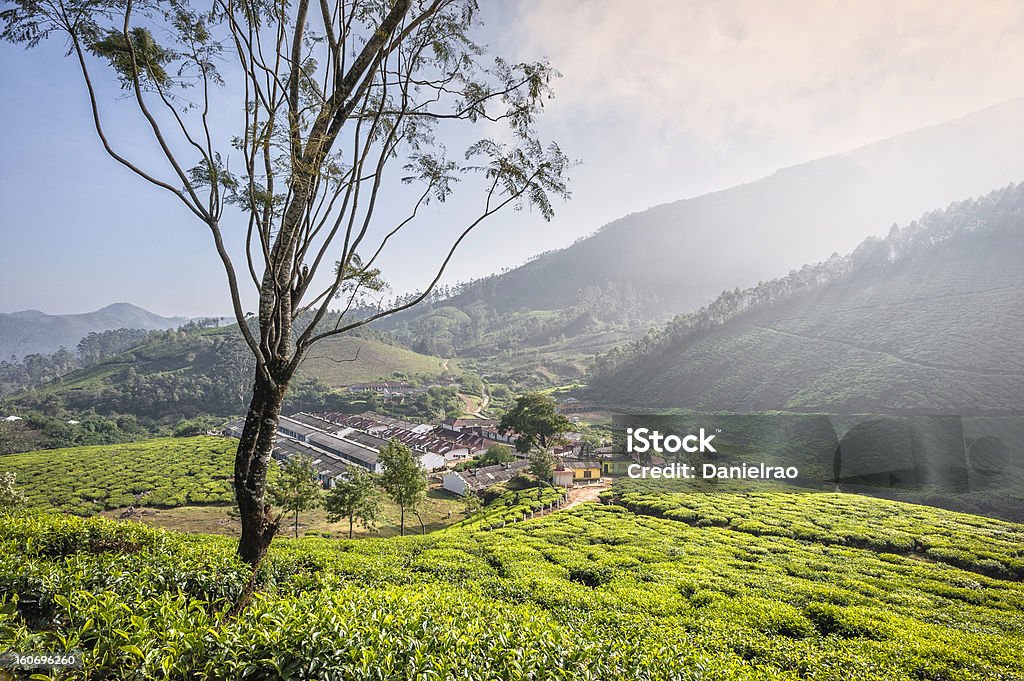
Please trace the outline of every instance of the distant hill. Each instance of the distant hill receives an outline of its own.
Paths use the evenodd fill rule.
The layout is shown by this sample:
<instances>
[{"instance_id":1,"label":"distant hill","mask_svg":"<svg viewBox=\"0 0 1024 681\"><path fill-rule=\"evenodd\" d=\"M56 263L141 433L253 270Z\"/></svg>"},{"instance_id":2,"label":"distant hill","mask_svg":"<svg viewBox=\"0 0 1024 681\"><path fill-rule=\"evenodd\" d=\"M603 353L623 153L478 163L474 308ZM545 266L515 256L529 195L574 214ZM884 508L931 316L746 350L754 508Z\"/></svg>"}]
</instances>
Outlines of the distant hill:
<instances>
[{"instance_id":1,"label":"distant hill","mask_svg":"<svg viewBox=\"0 0 1024 681\"><path fill-rule=\"evenodd\" d=\"M754 182L653 208L618 219L570 247L541 256L530 263L487 281L449 302L460 308L480 298L499 311L522 309L545 310L565 308L578 302L578 293L587 286L628 285L647 295L652 310L685 313L709 302L724 288L755 285L759 280L781 276L793 268L851 249L867 234L885 232L894 222L903 224L932 209L1024 178L1024 97L946 123L902 134L858 149L787 168Z\"/></svg>"},{"instance_id":2,"label":"distant hill","mask_svg":"<svg viewBox=\"0 0 1024 681\"><path fill-rule=\"evenodd\" d=\"M64 347L73 352L79 341L90 333L123 328L150 330L160 330L174 328L187 323L189 319L182 317L162 317L139 307L126 303L116 303L89 313L62 315L48 315L36 309L10 313L0 313L0 359L20 358L29 354L54 352Z\"/></svg>"},{"instance_id":3,"label":"distant hill","mask_svg":"<svg viewBox=\"0 0 1024 681\"><path fill-rule=\"evenodd\" d=\"M592 385L606 399L614 403L731 411L778 409L802 411L890 413L1024 414L1024 239L1024 185L1016 185L929 215L903 229L893 229L885 239L869 238L848 257L832 259L749 289L728 291L700 312L680 317L664 329L598 360Z\"/></svg>"},{"instance_id":4,"label":"distant hill","mask_svg":"<svg viewBox=\"0 0 1024 681\"><path fill-rule=\"evenodd\" d=\"M591 341L602 335L614 343L644 331L651 322L696 309L712 301L723 289L749 286L854 247L868 234L884 234L894 222L904 224L927 211L1022 179L1024 167L1024 99L1016 99L952 121L899 135L852 151L787 168L749 184L659 206L618 219L568 248L544 254L516 269L471 283L454 296L385 321L380 327L400 332L402 341L422 351L492 359L501 352L548 353L552 344L562 344L561 357L579 367L578 354L611 347Z\"/></svg>"},{"instance_id":5,"label":"distant hill","mask_svg":"<svg viewBox=\"0 0 1024 681\"><path fill-rule=\"evenodd\" d=\"M403 347L384 343L371 337L346 335L323 340L315 345L299 368L298 378L313 378L332 388L340 387L359 382L370 382L388 378L396 373L434 377L442 375L449 370L448 362L440 358L418 353Z\"/></svg>"},{"instance_id":6,"label":"distant hill","mask_svg":"<svg viewBox=\"0 0 1024 681\"><path fill-rule=\"evenodd\" d=\"M255 361L235 325L211 328L189 327L152 334L144 343L88 367L74 371L42 386L9 396L12 405L30 408L51 408L55 401L75 411L94 409L99 414L132 414L150 420L170 422L177 418L204 415L228 415L244 413L250 393ZM440 358L426 356L383 341L372 329L329 340L315 346L297 374L293 388L309 378L332 388L352 383L387 379L398 373L411 377L436 377L456 368Z\"/></svg>"}]
</instances>

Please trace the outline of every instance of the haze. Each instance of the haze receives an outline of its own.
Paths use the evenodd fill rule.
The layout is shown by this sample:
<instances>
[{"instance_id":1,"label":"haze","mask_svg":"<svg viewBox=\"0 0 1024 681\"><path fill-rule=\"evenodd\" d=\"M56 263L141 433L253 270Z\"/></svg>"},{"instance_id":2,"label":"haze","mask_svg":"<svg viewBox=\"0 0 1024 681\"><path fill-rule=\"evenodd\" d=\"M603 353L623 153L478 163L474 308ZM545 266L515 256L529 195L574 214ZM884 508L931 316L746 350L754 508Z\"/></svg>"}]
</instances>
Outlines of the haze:
<instances>
[{"instance_id":1,"label":"haze","mask_svg":"<svg viewBox=\"0 0 1024 681\"><path fill-rule=\"evenodd\" d=\"M630 212L754 180L781 168L957 117L1024 94L1018 66L1024 62L1024 5L1018 2L797 3L559 2L496 3L486 9L482 42L513 60L547 56L563 74L540 130L584 163L573 173L573 201L559 207L551 224L530 213L505 213L473 234L449 269L448 283L478 277L518 264L538 252L561 247ZM222 273L205 230L172 201L105 157L92 129L79 76L56 42L29 52L1 45L4 135L0 141L0 243L0 311L36 308L52 313L84 312L123 299L163 315L222 315L229 309ZM428 279L469 206L451 203L430 209L426 219L381 266L396 293L417 289ZM113 102L106 109L120 143L153 153L129 103ZM837 230L824 240L843 253L870 233L885 233L892 221L913 216L896 216L882 223ZM779 242L766 258L780 258L793 245ZM910 189L927 168L904 178ZM107 93L117 97L116 85L107 84Z\"/></svg>"}]
</instances>

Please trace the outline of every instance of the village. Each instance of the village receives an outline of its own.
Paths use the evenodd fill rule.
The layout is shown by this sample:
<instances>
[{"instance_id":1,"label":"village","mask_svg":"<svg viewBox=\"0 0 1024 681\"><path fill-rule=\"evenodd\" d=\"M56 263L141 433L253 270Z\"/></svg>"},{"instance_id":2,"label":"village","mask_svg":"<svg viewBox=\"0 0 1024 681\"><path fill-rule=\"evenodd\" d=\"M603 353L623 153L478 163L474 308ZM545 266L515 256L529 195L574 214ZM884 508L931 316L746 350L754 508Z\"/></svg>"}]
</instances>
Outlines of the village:
<instances>
[{"instance_id":1,"label":"village","mask_svg":"<svg viewBox=\"0 0 1024 681\"><path fill-rule=\"evenodd\" d=\"M280 417L273 456L279 463L295 457L305 457L311 461L320 484L330 490L336 479L355 467L374 473L382 473L379 452L389 442L396 441L410 448L422 469L427 473L432 486L459 497L485 495L488 489L527 474L529 466L528 456L515 450L516 432L500 432L497 418L445 418L433 423L415 423L370 411L357 414L331 412L300 412ZM586 444L581 432L565 432L550 449L556 460L550 484L567 490L601 487L608 477L620 474L630 462L612 446L594 447ZM494 446L500 446L512 459L490 465L472 466L475 461ZM244 421L239 419L227 424L220 433L227 437L240 437Z\"/></svg>"}]
</instances>

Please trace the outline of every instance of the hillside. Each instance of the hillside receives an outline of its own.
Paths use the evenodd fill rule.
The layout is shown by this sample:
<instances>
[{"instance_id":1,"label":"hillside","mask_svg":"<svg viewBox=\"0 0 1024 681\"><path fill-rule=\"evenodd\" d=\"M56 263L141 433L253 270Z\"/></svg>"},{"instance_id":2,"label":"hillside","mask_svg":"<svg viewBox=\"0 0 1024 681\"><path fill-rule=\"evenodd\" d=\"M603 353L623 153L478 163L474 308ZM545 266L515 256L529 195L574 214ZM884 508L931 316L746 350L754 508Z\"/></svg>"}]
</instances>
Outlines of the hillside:
<instances>
[{"instance_id":1,"label":"hillside","mask_svg":"<svg viewBox=\"0 0 1024 681\"><path fill-rule=\"evenodd\" d=\"M254 361L235 325L215 328L192 328L172 330L153 335L144 343L93 365L70 373L43 386L10 397L11 405L51 410L55 401L71 411L95 409L100 414L122 413L165 422L202 415L231 415L244 412L254 370ZM442 359L425 356L384 341L373 330L327 341L315 347L299 371L293 386L298 388L312 380L321 388L390 378L396 373L418 377L437 377L450 368Z\"/></svg>"},{"instance_id":2,"label":"hillside","mask_svg":"<svg viewBox=\"0 0 1024 681\"><path fill-rule=\"evenodd\" d=\"M188 318L178 317L169 318L156 315L136 306L125 303L116 303L89 313L62 315L51 315L35 310L30 310L12 313L0 313L0 358L6 359L38 353L52 353L63 347L73 351L78 342L90 333L123 328L150 330L175 328L188 322Z\"/></svg>"},{"instance_id":3,"label":"hillside","mask_svg":"<svg viewBox=\"0 0 1024 681\"><path fill-rule=\"evenodd\" d=\"M193 437L189 438L162 438L132 443L35 451L7 455L0 459L0 471L16 473L19 487L26 495L25 508L89 515L105 510L131 506L154 507L173 507L188 504L228 504L232 503L231 468L237 441L219 437ZM56 479L73 480L71 485L54 485Z\"/></svg>"},{"instance_id":4,"label":"hillside","mask_svg":"<svg viewBox=\"0 0 1024 681\"><path fill-rule=\"evenodd\" d=\"M233 503L232 468L238 440L222 437L200 436L181 438L160 438L128 443L32 451L0 456L0 472L15 473L18 488L26 496L22 509L37 512L58 512L87 517L100 514L112 517L130 517L150 525L189 532L204 532L238 537L240 529L238 518L230 515ZM462 504L448 495L432 490L419 509L427 531L433 531L451 524L461 517ZM347 537L346 523L331 523L322 507L302 513L299 522L301 534ZM392 501L383 498L373 535L379 537L399 535L400 511ZM57 479L74 481L74 485L54 485ZM277 469L274 465L269 473L271 483L276 480ZM359 536L371 534L363 528L358 528Z\"/></svg>"},{"instance_id":5,"label":"hillside","mask_svg":"<svg viewBox=\"0 0 1024 681\"><path fill-rule=\"evenodd\" d=\"M410 679L417 678L615 680L698 678L775 679L820 678L883 681L900 678L973 681L1022 678L1024 588L1018 578L1024 526L973 516L846 495L780 494L737 502L729 495L703 495L693 500L715 524L688 523L641 512L592 503L493 531L449 530L422 537L337 542L320 539L278 540L260 572L259 591L241 618L226 614L248 582L248 570L235 559L231 539L156 531L134 524L46 515L8 518L0 527L0 639L9 649L63 651L66 645L82 649L88 678ZM812 532L761 534L756 524L772 524L778 508L791 509ZM882 543L838 541L860 533L882 537ZM844 513L842 526L830 530L838 508Z\"/></svg>"},{"instance_id":6,"label":"hillside","mask_svg":"<svg viewBox=\"0 0 1024 681\"><path fill-rule=\"evenodd\" d=\"M1024 132L1018 124L1024 116L1024 97L939 125L912 131L854 150L779 170L770 176L732 188L655 207L617 219L568 248L547 253L518 268L470 284L443 304L465 311L480 307L501 314L519 310L563 310L593 297L596 289L617 298L624 290L643 299L645 318L691 311L711 301L722 289L754 285L760 280L781 276L791 269L850 249L867 234L882 234L891 224L909 221L924 212L968 196L977 195L1024 177Z\"/></svg>"},{"instance_id":7,"label":"hillside","mask_svg":"<svg viewBox=\"0 0 1024 681\"><path fill-rule=\"evenodd\" d=\"M420 353L470 358L485 371L534 389L581 380L594 356L642 336L652 324L662 325L674 315L692 311L712 301L722 290L749 286L852 248L868 234L884 234L891 224L908 222L924 212L1024 178L1024 131L1018 123L1024 115L1023 97L939 125L912 131L847 152L786 168L754 182L652 208L617 219L565 249L544 253L521 267L466 284L378 325Z\"/></svg>"},{"instance_id":8,"label":"hillside","mask_svg":"<svg viewBox=\"0 0 1024 681\"><path fill-rule=\"evenodd\" d=\"M1024 185L1011 186L976 201L967 201L928 215L883 239L869 239L845 259L836 257L750 289L729 291L698 313L681 316L663 330L598 360L592 385L608 401L621 404L740 411L769 410L888 413L1017 414L1023 413L1024 356L1019 339L1024 333Z\"/></svg>"},{"instance_id":9,"label":"hillside","mask_svg":"<svg viewBox=\"0 0 1024 681\"><path fill-rule=\"evenodd\" d=\"M444 374L447 370L447 363L441 358L418 353L401 346L384 343L372 338L352 336L341 336L327 339L316 346L302 364L298 373L299 378L314 378L333 388L357 382L366 382L384 379L398 373L417 376L434 377Z\"/></svg>"}]
</instances>

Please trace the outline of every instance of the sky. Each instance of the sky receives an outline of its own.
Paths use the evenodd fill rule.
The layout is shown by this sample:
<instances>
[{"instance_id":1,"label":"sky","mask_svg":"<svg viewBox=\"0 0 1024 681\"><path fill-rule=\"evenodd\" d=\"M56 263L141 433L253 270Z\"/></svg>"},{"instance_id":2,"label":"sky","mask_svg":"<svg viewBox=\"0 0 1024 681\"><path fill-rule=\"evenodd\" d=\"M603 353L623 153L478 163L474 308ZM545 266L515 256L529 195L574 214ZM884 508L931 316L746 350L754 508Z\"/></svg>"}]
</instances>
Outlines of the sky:
<instances>
[{"instance_id":1,"label":"sky","mask_svg":"<svg viewBox=\"0 0 1024 681\"><path fill-rule=\"evenodd\" d=\"M773 171L963 115L1024 94L1024 3L951 0L834 2L626 0L523 0L486 4L478 40L512 61L546 57L562 74L538 126L542 138L556 140L569 156L582 162L571 173L572 200L555 206L555 218L546 223L537 212L502 213L480 226L461 247L444 280L449 283L483 276L521 263L537 253L566 246L622 215L754 180ZM90 311L114 302L130 302L162 315L229 315L225 278L205 226L196 222L176 200L144 183L105 155L92 128L82 82L59 39L27 51L16 45L0 44L0 179L0 313L33 308L56 314ZM452 239L480 202L476 193L428 208L419 222L379 264L394 293L416 290L430 279ZM117 143L145 162L157 163L155 151L131 105L113 83L101 83L105 117Z\"/></svg>"}]
</instances>

